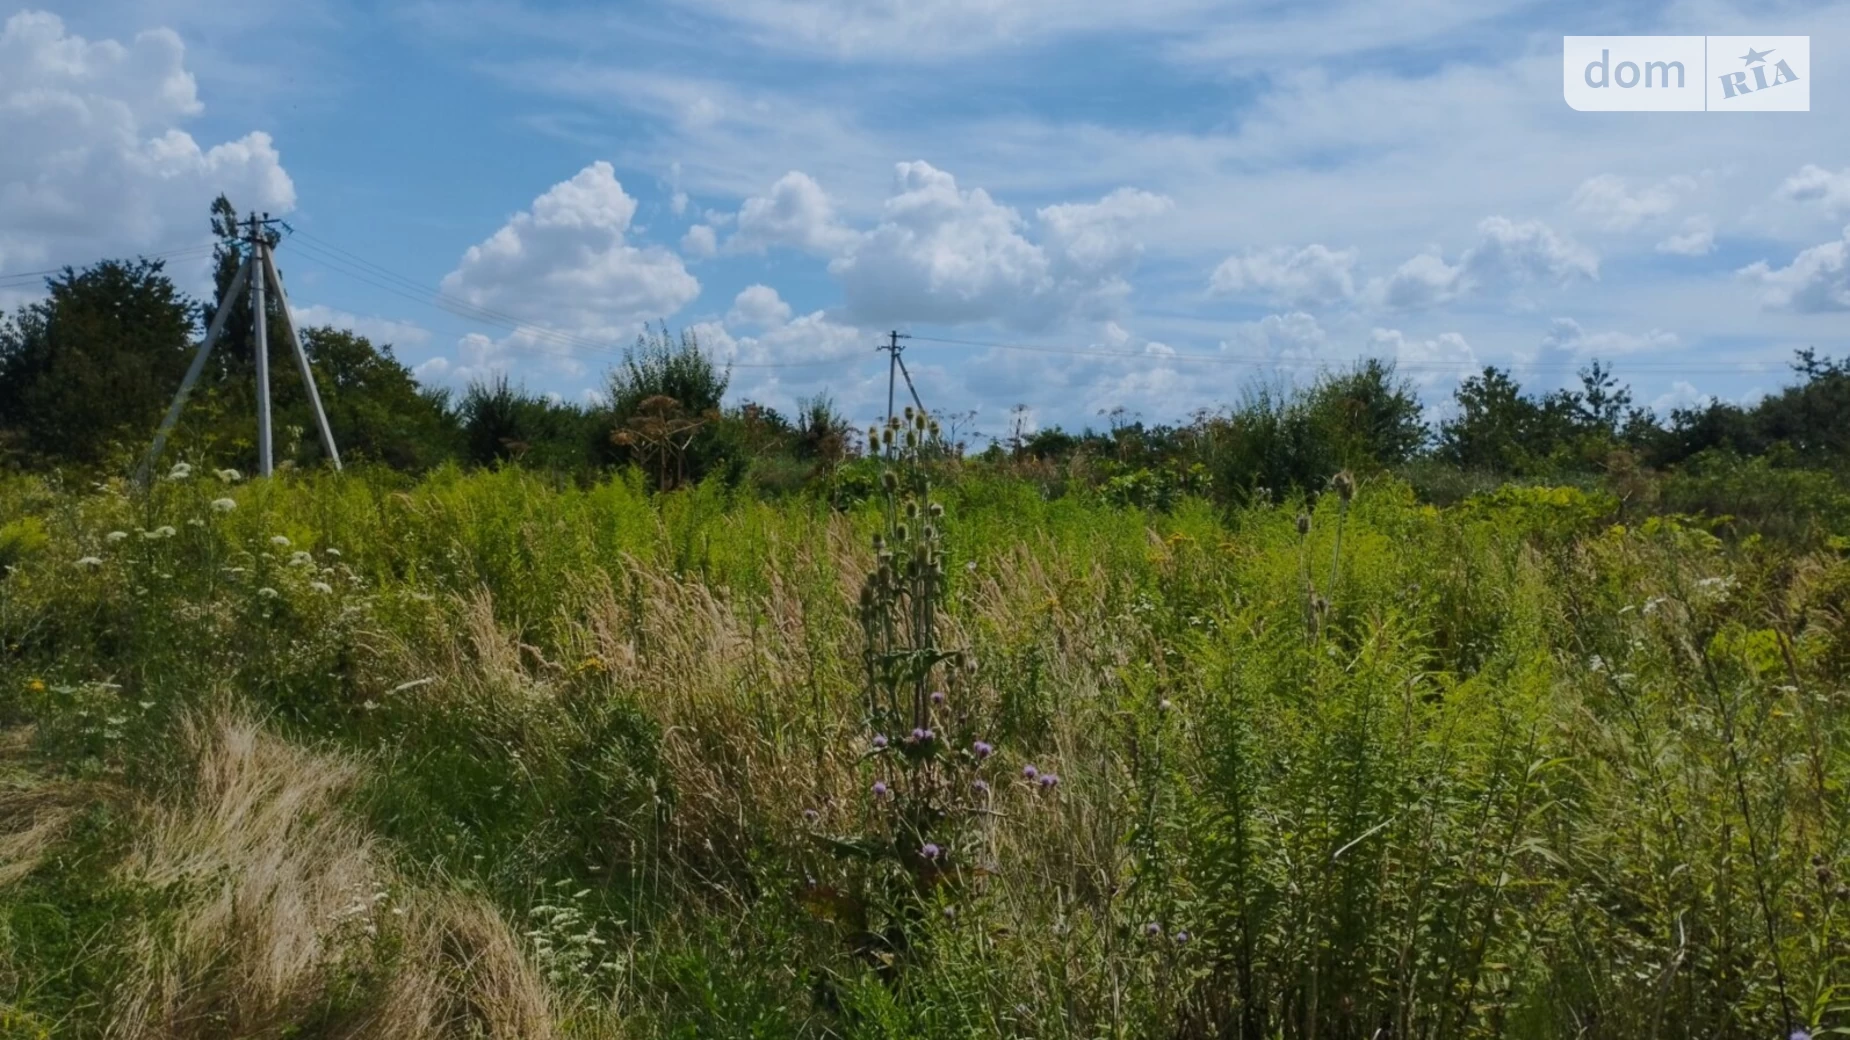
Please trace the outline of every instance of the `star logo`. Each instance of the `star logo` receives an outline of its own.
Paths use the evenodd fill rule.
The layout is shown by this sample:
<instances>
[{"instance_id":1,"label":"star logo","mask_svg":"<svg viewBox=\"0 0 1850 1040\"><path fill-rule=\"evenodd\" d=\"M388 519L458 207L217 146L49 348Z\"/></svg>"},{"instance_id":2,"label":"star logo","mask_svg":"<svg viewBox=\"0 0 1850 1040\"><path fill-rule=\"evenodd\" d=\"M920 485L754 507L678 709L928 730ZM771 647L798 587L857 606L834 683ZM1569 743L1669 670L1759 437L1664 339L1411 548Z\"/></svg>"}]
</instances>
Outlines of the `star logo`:
<instances>
[{"instance_id":1,"label":"star logo","mask_svg":"<svg viewBox=\"0 0 1850 1040\"><path fill-rule=\"evenodd\" d=\"M1765 62L1767 55L1772 53L1774 49L1770 49L1766 51L1756 51L1751 46L1746 55L1741 56L1744 64L1751 65Z\"/></svg>"}]
</instances>

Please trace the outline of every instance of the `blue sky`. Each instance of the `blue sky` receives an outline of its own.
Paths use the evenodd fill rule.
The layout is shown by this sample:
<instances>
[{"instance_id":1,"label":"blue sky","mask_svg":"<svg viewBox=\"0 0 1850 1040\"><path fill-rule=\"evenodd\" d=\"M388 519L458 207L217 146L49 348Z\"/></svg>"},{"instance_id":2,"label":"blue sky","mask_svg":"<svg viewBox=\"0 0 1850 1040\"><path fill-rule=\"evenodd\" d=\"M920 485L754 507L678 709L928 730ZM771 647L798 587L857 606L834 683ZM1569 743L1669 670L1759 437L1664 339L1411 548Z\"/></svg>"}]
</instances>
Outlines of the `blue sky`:
<instances>
[{"instance_id":1,"label":"blue sky","mask_svg":"<svg viewBox=\"0 0 1850 1040\"><path fill-rule=\"evenodd\" d=\"M978 430L1003 433L1017 404L1037 424L1083 425L1116 408L1159 422L1234 400L1256 380L1299 380L1366 355L1393 358L1441 413L1457 380L1488 363L1511 367L1537 389L1560 385L1593 356L1612 362L1642 402L1664 408L1712 395L1742 401L1780 385L1794 348L1850 355L1850 3L1605 5L1454 0L1097 4L1056 0L662 0L614 5L475 0L373 6L334 0L89 0L1 11L0 139L22 143L0 155L0 304L30 295L18 272L202 244L212 195L283 215L298 232L278 254L297 311L389 341L423 379L455 385L501 370L534 389L582 398L645 320L689 328L734 366L733 395L784 407L822 391L858 420L884 410L886 367L874 349L889 328L913 334L906 357L931 408L978 412ZM1810 35L1810 113L1578 113L1560 95L1564 34ZM185 285L204 285L196 251L171 261Z\"/></svg>"}]
</instances>

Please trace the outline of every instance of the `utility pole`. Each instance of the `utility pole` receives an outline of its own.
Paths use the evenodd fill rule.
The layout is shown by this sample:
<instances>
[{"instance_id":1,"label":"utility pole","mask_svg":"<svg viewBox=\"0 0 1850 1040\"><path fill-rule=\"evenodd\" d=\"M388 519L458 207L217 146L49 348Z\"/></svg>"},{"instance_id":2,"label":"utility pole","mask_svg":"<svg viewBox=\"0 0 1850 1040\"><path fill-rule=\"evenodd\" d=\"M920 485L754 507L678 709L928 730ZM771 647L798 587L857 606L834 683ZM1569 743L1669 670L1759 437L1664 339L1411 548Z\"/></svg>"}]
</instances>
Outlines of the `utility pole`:
<instances>
[{"instance_id":1,"label":"utility pole","mask_svg":"<svg viewBox=\"0 0 1850 1040\"><path fill-rule=\"evenodd\" d=\"M894 330L889 332L889 343L876 349L887 351L889 355L889 387L886 429L892 429L894 418L895 391L900 361L900 355L903 349L899 343L900 339L909 337ZM893 447L889 444L888 452L890 456ZM908 376L908 386L910 381Z\"/></svg>"},{"instance_id":2,"label":"utility pole","mask_svg":"<svg viewBox=\"0 0 1850 1040\"><path fill-rule=\"evenodd\" d=\"M255 375L257 386L257 407L259 470L261 475L267 477L273 473L273 454L270 387L268 362L267 313L265 296L266 274L260 269L251 280L251 302L254 330ZM248 253L246 263L262 255L265 245L263 231L267 229L260 223L256 214L252 213L249 219Z\"/></svg>"},{"instance_id":3,"label":"utility pole","mask_svg":"<svg viewBox=\"0 0 1850 1040\"><path fill-rule=\"evenodd\" d=\"M232 306L248 285L252 309L257 390L259 471L265 477L273 474L273 456L266 303L266 289L273 289L286 338L295 356L316 423L318 437L334 469L342 470L339 453L326 417L309 362L288 307L286 293L271 254L267 227L280 221L253 213L249 218L244 259L220 299L211 324L161 424L140 472L140 479L144 486L152 480L154 467L163 448L230 317Z\"/></svg>"}]
</instances>

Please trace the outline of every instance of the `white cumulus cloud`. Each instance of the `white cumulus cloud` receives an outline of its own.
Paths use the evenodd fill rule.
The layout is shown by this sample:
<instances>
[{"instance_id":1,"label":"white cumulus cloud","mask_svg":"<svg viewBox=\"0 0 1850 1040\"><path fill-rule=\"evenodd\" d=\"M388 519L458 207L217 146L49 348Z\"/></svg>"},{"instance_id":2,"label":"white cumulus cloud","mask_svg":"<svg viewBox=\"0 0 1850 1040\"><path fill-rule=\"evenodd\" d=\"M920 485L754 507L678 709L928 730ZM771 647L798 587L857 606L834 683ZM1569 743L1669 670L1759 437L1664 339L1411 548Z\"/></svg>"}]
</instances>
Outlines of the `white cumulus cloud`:
<instances>
[{"instance_id":1,"label":"white cumulus cloud","mask_svg":"<svg viewBox=\"0 0 1850 1040\"><path fill-rule=\"evenodd\" d=\"M1573 209L1606 231L1628 231L1646 222L1669 213L1697 189L1696 179L1686 175L1673 175L1657 182L1634 187L1626 178L1612 174L1603 174L1588 179L1581 184L1569 202Z\"/></svg>"},{"instance_id":2,"label":"white cumulus cloud","mask_svg":"<svg viewBox=\"0 0 1850 1040\"><path fill-rule=\"evenodd\" d=\"M1019 328L1042 328L1075 318L1105 320L1130 291L1126 278L1141 251L1136 235L1138 224L1167 208L1168 200L1142 192L1119 190L1094 203L1051 206L1038 211L1032 226L1012 208L996 201L980 188L961 189L952 175L922 161L897 164L895 193L885 201L879 225L861 235L829 268L841 282L849 313L864 322L924 321L951 324L997 320ZM1037 228L1039 242L1028 237Z\"/></svg>"},{"instance_id":3,"label":"white cumulus cloud","mask_svg":"<svg viewBox=\"0 0 1850 1040\"><path fill-rule=\"evenodd\" d=\"M1584 358L1609 358L1615 355L1674 348L1681 342L1675 333L1656 328L1641 334L1616 331L1589 332L1572 318L1556 317L1541 344L1546 352L1565 353Z\"/></svg>"},{"instance_id":4,"label":"white cumulus cloud","mask_svg":"<svg viewBox=\"0 0 1850 1040\"><path fill-rule=\"evenodd\" d=\"M1370 335L1374 355L1391 357L1399 370L1415 382L1424 385L1457 379L1470 374L1478 365L1477 355L1462 335L1455 332L1442 333L1430 339L1410 337L1396 329L1375 328Z\"/></svg>"},{"instance_id":5,"label":"white cumulus cloud","mask_svg":"<svg viewBox=\"0 0 1850 1040\"><path fill-rule=\"evenodd\" d=\"M835 256L854 241L855 233L838 222L832 201L818 183L808 175L799 171L790 171L773 184L768 195L747 198L737 214L737 228L727 243L729 250L762 251L769 246L785 246L824 256Z\"/></svg>"},{"instance_id":6,"label":"white cumulus cloud","mask_svg":"<svg viewBox=\"0 0 1850 1040\"><path fill-rule=\"evenodd\" d=\"M85 39L69 33L57 14L25 10L8 18L0 30L0 271L88 262L108 253L157 252L207 241L206 213L214 196L225 192L239 208L287 212L295 205L294 187L269 136L260 132L205 147L181 126L204 112L180 37L169 29L149 29L127 42Z\"/></svg>"},{"instance_id":7,"label":"white cumulus cloud","mask_svg":"<svg viewBox=\"0 0 1850 1040\"><path fill-rule=\"evenodd\" d=\"M1313 244L1294 251L1282 248L1248 253L1227 258L1213 271L1209 289L1218 294L1259 293L1281 304L1300 307L1332 304L1354 297L1356 290L1354 270L1358 255L1354 249L1334 250L1320 244Z\"/></svg>"},{"instance_id":8,"label":"white cumulus cloud","mask_svg":"<svg viewBox=\"0 0 1850 1040\"><path fill-rule=\"evenodd\" d=\"M1781 185L1776 194L1785 200L1816 203L1828 213L1836 214L1850 211L1850 167L1840 171L1832 171L1814 164L1806 164L1795 174L1787 178Z\"/></svg>"},{"instance_id":9,"label":"white cumulus cloud","mask_svg":"<svg viewBox=\"0 0 1850 1040\"><path fill-rule=\"evenodd\" d=\"M760 284L754 284L738 293L726 321L732 325L762 328L781 326L788 321L792 313L789 305L783 301L774 288Z\"/></svg>"},{"instance_id":10,"label":"white cumulus cloud","mask_svg":"<svg viewBox=\"0 0 1850 1040\"><path fill-rule=\"evenodd\" d=\"M1846 226L1840 239L1808 248L1800 252L1788 266L1775 269L1763 260L1741 269L1738 273L1742 278L1761 287L1760 302L1765 309L1808 313L1850 311L1850 226Z\"/></svg>"},{"instance_id":11,"label":"white cumulus cloud","mask_svg":"<svg viewBox=\"0 0 1850 1040\"><path fill-rule=\"evenodd\" d=\"M1310 364L1319 359L1329 342L1328 335L1312 315L1299 311L1285 314L1272 314L1257 321L1240 323L1228 338L1220 342L1220 349L1225 352L1260 356L1270 360L1298 364Z\"/></svg>"},{"instance_id":12,"label":"white cumulus cloud","mask_svg":"<svg viewBox=\"0 0 1850 1040\"><path fill-rule=\"evenodd\" d=\"M1713 252L1716 247L1713 229L1706 215L1686 219L1681 233L1670 235L1656 244L1656 252L1672 255L1699 256Z\"/></svg>"},{"instance_id":13,"label":"white cumulus cloud","mask_svg":"<svg viewBox=\"0 0 1850 1040\"><path fill-rule=\"evenodd\" d=\"M477 306L493 309L528 323L621 339L641 321L673 314L699 294L699 284L675 254L658 246L638 246L626 239L638 203L622 189L609 162L597 161L548 190L486 240L467 249L457 268L443 279L442 290Z\"/></svg>"},{"instance_id":14,"label":"white cumulus cloud","mask_svg":"<svg viewBox=\"0 0 1850 1040\"><path fill-rule=\"evenodd\" d=\"M1539 220L1517 221L1495 215L1478 223L1478 240L1461 255L1457 264L1447 263L1436 249L1418 254L1401 265L1392 276L1371 283L1366 294L1376 302L1398 309L1415 309L1440 305L1462 296L1498 285L1538 281L1563 285L1578 280L1598 280L1598 257L1590 250L1561 235Z\"/></svg>"},{"instance_id":15,"label":"white cumulus cloud","mask_svg":"<svg viewBox=\"0 0 1850 1040\"><path fill-rule=\"evenodd\" d=\"M431 338L429 331L413 323L375 317L359 316L321 304L299 306L291 304L290 315L299 329L329 326L348 331L372 341L376 345L389 345L402 346L423 344Z\"/></svg>"}]
</instances>

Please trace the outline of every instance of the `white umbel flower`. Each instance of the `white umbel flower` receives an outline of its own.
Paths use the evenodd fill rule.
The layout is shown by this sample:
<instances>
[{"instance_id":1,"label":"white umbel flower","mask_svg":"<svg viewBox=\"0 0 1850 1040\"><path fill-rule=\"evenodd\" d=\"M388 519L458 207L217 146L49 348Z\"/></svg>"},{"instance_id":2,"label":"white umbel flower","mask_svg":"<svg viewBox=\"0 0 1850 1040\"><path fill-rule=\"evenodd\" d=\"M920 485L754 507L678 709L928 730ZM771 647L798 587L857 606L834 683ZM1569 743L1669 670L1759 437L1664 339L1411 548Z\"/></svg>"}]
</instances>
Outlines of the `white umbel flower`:
<instances>
[{"instance_id":1,"label":"white umbel flower","mask_svg":"<svg viewBox=\"0 0 1850 1040\"><path fill-rule=\"evenodd\" d=\"M236 509L237 503L232 499L228 497L221 497L212 501L210 505L215 512L226 513L230 512Z\"/></svg>"}]
</instances>

